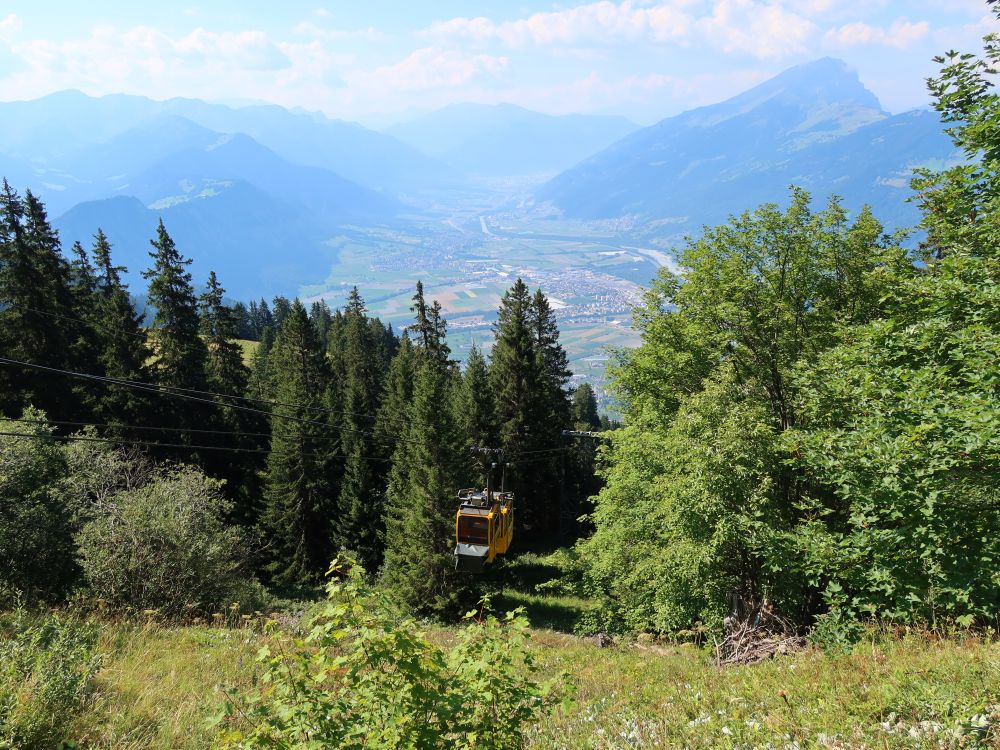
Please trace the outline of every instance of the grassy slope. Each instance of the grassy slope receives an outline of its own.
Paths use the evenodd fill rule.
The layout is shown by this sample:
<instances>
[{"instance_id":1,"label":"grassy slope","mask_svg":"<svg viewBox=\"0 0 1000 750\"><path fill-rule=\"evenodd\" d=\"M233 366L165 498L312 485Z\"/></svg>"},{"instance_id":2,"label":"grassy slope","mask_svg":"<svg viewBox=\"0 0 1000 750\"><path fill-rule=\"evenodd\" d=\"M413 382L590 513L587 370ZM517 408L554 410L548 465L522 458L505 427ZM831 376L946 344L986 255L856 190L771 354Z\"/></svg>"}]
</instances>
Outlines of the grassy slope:
<instances>
[{"instance_id":1,"label":"grassy slope","mask_svg":"<svg viewBox=\"0 0 1000 750\"><path fill-rule=\"evenodd\" d=\"M598 650L592 641L552 631L536 631L534 645L546 673L568 672L576 686L576 706L569 713L549 718L533 731L531 748L601 748L779 746L879 747L949 747L942 734L1000 701L1000 647L975 640L929 641L918 636L863 645L851 655L832 658L815 652L780 658L766 664L718 670L705 653L693 647L625 644ZM212 733L207 722L221 707L220 685L248 686L253 676L253 655L261 636L251 631L210 629L205 627L134 629L110 626L104 645L109 653L94 706L76 722L74 735L83 747L125 750L210 747ZM994 736L987 746L1000 747L1000 739ZM1000 729L999 712L993 732Z\"/></svg>"},{"instance_id":2,"label":"grassy slope","mask_svg":"<svg viewBox=\"0 0 1000 750\"><path fill-rule=\"evenodd\" d=\"M959 747L948 733L992 705L997 713L985 746L1000 749L1000 644L970 637L936 641L918 634L867 641L850 655L830 656L812 651L749 667L717 669L708 653L688 645L625 642L599 650L593 640L541 627L534 632L534 649L548 674L569 673L576 688L576 705L568 714L552 716L532 731L531 748L783 747L892 748ZM74 733L84 747L124 750L208 748L212 739L207 720L222 708L221 685L249 686L254 674L253 656L263 637L253 631L201 627L171 628L107 626L102 647L109 657L101 674L99 696L91 709L77 721ZM555 597L533 590L557 568L538 555L526 555L503 574L500 606L525 605L534 625L569 629L590 603L571 597ZM439 629L438 637L449 639L449 630Z\"/></svg>"}]
</instances>

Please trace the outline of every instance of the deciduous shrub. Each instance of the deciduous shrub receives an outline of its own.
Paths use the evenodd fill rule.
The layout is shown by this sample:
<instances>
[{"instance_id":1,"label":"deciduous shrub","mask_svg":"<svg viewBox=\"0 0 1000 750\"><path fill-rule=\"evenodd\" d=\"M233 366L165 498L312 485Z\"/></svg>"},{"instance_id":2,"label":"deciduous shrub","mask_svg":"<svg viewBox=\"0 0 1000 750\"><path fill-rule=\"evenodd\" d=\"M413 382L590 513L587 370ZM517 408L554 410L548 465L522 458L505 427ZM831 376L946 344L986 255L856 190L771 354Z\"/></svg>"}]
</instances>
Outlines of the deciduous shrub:
<instances>
[{"instance_id":1,"label":"deciduous shrub","mask_svg":"<svg viewBox=\"0 0 1000 750\"><path fill-rule=\"evenodd\" d=\"M552 683L538 684L533 660L525 645L528 624L520 613L510 613L502 622L491 616L471 621L448 651L431 643L410 619L396 624L388 613L390 604L365 585L362 570L353 567L328 586L329 600L312 622L309 634L290 648L262 648L260 654L265 690L256 696L235 696L219 746L246 749L316 747L330 750L471 748L495 750L522 748L531 724L554 707L558 699Z\"/></svg>"},{"instance_id":2,"label":"deciduous shrub","mask_svg":"<svg viewBox=\"0 0 1000 750\"><path fill-rule=\"evenodd\" d=\"M44 424L32 422L11 422L0 419L0 431L19 435L0 437L0 603L17 590L27 597L51 599L65 592L75 576L71 515L57 491L57 484L65 475L65 464L57 442L46 440L52 430ZM25 411L24 420L44 420L45 414L30 409Z\"/></svg>"},{"instance_id":3,"label":"deciduous shrub","mask_svg":"<svg viewBox=\"0 0 1000 750\"><path fill-rule=\"evenodd\" d=\"M176 617L210 610L237 601L248 605L247 597L258 597L260 589L252 583L247 570L248 544L243 531L224 522L228 506L221 493L221 484L193 468L183 467L164 470L143 486L117 493L106 500L78 534L80 564L91 591L115 609L156 610L165 617Z\"/></svg>"},{"instance_id":4,"label":"deciduous shrub","mask_svg":"<svg viewBox=\"0 0 1000 750\"><path fill-rule=\"evenodd\" d=\"M36 620L19 608L11 617L0 621L0 748L14 750L48 750L71 738L66 736L66 728L73 716L85 706L92 692L94 677L101 661L95 649L96 634L93 628L52 616Z\"/></svg>"}]
</instances>

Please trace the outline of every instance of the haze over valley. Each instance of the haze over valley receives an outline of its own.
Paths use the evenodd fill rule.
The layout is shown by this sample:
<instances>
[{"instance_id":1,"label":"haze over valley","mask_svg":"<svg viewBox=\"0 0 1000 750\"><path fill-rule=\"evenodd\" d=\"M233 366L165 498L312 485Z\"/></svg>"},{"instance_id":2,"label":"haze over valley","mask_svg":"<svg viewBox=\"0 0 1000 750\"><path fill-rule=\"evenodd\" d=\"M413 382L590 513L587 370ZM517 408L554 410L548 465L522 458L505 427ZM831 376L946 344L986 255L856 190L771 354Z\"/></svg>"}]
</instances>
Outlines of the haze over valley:
<instances>
[{"instance_id":1,"label":"haze over valley","mask_svg":"<svg viewBox=\"0 0 1000 750\"><path fill-rule=\"evenodd\" d=\"M29 101L0 103L0 170L14 186L30 188L46 202L65 247L77 240L87 244L97 226L107 233L136 293L141 291L149 240L160 217L192 264L196 281L215 269L233 299L296 294L340 305L350 287L357 285L373 311L398 326L409 320L409 297L418 278L443 306L460 357L473 341L486 346L499 298L517 276L545 289L557 310L575 376L602 385L608 348L634 344L630 315L659 266L670 266L686 235L763 202L787 203L792 183L811 191L818 204L837 193L851 212L869 203L889 229L915 225L917 208L907 203L909 178L916 167L942 168L960 159L934 111L914 110L891 116L844 62L825 57L786 71L732 98L641 127L626 118L594 115L550 116L512 105L453 104L379 132L315 113L269 105L233 107L191 99L155 100L137 96L90 97L70 90Z\"/></svg>"}]
</instances>

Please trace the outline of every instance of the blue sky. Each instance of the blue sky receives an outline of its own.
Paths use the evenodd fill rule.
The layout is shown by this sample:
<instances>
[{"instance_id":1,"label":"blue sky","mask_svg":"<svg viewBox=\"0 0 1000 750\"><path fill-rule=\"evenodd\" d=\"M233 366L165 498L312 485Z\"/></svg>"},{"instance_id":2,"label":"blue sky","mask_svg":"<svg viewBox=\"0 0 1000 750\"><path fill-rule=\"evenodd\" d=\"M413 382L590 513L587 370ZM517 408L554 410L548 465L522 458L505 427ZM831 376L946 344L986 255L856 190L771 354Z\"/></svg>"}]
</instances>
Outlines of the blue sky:
<instances>
[{"instance_id":1,"label":"blue sky","mask_svg":"<svg viewBox=\"0 0 1000 750\"><path fill-rule=\"evenodd\" d=\"M549 113L586 112L626 115L643 124L730 96L793 65L826 55L845 59L892 112L927 104L923 79L936 70L930 58L950 48L977 51L981 35L1000 28L982 0L598 0L591 2L499 2L495 0L438 0L418 3L387 0L257 3L222 0L206 3L69 2L6 0L0 3L0 100L27 99L70 87L92 94L129 93L161 98L185 96L221 101L265 101L325 112L330 116L381 125L454 102L511 102Z\"/></svg>"}]
</instances>

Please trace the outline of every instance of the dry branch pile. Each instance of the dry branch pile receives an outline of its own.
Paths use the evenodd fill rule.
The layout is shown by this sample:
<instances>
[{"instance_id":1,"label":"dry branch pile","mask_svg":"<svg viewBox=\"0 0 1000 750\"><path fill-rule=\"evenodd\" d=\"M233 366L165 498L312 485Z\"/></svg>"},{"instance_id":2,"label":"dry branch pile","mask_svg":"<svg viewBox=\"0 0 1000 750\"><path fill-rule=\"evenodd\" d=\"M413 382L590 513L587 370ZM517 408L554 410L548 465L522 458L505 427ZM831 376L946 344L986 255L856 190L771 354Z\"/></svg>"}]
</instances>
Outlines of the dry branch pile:
<instances>
[{"instance_id":1,"label":"dry branch pile","mask_svg":"<svg viewBox=\"0 0 1000 750\"><path fill-rule=\"evenodd\" d=\"M771 658L777 654L789 653L805 649L808 642L798 631L793 623L777 614L768 601L764 600L757 607L735 606L732 613L725 620L725 634L721 641L716 639L716 655L718 665L752 664Z\"/></svg>"}]
</instances>

